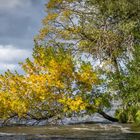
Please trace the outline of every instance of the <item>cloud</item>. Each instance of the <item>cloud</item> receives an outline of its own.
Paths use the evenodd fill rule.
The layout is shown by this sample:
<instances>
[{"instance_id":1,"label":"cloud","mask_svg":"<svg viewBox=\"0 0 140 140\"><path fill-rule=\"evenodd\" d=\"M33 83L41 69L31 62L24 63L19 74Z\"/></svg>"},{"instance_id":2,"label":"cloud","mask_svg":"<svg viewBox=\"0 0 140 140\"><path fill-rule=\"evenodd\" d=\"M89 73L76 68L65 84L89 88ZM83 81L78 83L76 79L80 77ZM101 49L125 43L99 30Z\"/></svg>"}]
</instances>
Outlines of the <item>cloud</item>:
<instances>
[{"instance_id":1,"label":"cloud","mask_svg":"<svg viewBox=\"0 0 140 140\"><path fill-rule=\"evenodd\" d=\"M7 8L7 10L11 9L24 7L37 6L43 3L43 5L45 1L46 2L49 0L0 0L0 9L3 10L3 9L6 10Z\"/></svg>"},{"instance_id":2,"label":"cloud","mask_svg":"<svg viewBox=\"0 0 140 140\"><path fill-rule=\"evenodd\" d=\"M28 49L23 49L17 48L12 45L0 45L0 72L2 72L2 73L8 69L12 71L16 70L20 72L21 72L21 69L19 65L17 64L20 62L24 61L26 58L31 57L32 51Z\"/></svg>"},{"instance_id":3,"label":"cloud","mask_svg":"<svg viewBox=\"0 0 140 140\"><path fill-rule=\"evenodd\" d=\"M1 0L0 3L0 9L7 9L14 8L20 6L27 5L31 4L29 2L31 1L28 0Z\"/></svg>"},{"instance_id":4,"label":"cloud","mask_svg":"<svg viewBox=\"0 0 140 140\"><path fill-rule=\"evenodd\" d=\"M13 73L15 70L21 73L23 73L22 69L21 69L20 65L16 64L0 63L0 73L3 73L7 71L8 70L12 71Z\"/></svg>"},{"instance_id":5,"label":"cloud","mask_svg":"<svg viewBox=\"0 0 140 140\"><path fill-rule=\"evenodd\" d=\"M34 46L34 44L33 40L34 36L38 34L38 32L41 27L41 20L44 16L45 15L44 8L44 3L48 1L46 0L0 0L0 73L4 71L4 70L8 68L11 69L18 69L18 62L22 61L27 57L31 56L32 50ZM6 45L8 44L13 44L11 45Z\"/></svg>"},{"instance_id":6,"label":"cloud","mask_svg":"<svg viewBox=\"0 0 140 140\"><path fill-rule=\"evenodd\" d=\"M0 44L13 44L16 46L24 47L33 48L33 39L36 34L38 34L38 32L41 27L41 20L44 16L44 2L46 2L46 0L0 0L0 40Z\"/></svg>"},{"instance_id":7,"label":"cloud","mask_svg":"<svg viewBox=\"0 0 140 140\"><path fill-rule=\"evenodd\" d=\"M5 36L14 38L19 37L17 38L24 37L28 37L33 38L33 35L35 35L39 29L41 24L41 20L43 17L44 9L44 5L41 1L41 0L34 0L34 4L32 0L0 0L0 24L0 36ZM13 7L13 9L12 9L8 7ZM7 8L2 8L5 7ZM40 1L40 3L38 2Z\"/></svg>"},{"instance_id":8,"label":"cloud","mask_svg":"<svg viewBox=\"0 0 140 140\"><path fill-rule=\"evenodd\" d=\"M5 45L7 46L0 45L0 62L15 62L22 61L26 58L31 56L31 49L29 52L29 50L17 48L11 45Z\"/></svg>"}]
</instances>

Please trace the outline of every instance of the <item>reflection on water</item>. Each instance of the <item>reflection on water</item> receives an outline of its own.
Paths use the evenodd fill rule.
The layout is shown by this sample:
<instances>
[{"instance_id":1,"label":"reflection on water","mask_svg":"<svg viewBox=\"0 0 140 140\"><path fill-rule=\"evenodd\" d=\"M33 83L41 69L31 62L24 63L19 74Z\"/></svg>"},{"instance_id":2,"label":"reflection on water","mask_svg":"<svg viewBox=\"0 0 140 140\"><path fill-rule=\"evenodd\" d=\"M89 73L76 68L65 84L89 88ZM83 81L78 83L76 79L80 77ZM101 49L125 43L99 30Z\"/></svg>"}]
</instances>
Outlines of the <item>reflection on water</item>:
<instances>
[{"instance_id":1,"label":"reflection on water","mask_svg":"<svg viewBox=\"0 0 140 140\"><path fill-rule=\"evenodd\" d=\"M4 127L0 128L0 140L140 140L140 129L132 126L128 124L126 125L122 125L115 123L117 124L81 124L77 125L57 126L51 126L23 127Z\"/></svg>"}]
</instances>

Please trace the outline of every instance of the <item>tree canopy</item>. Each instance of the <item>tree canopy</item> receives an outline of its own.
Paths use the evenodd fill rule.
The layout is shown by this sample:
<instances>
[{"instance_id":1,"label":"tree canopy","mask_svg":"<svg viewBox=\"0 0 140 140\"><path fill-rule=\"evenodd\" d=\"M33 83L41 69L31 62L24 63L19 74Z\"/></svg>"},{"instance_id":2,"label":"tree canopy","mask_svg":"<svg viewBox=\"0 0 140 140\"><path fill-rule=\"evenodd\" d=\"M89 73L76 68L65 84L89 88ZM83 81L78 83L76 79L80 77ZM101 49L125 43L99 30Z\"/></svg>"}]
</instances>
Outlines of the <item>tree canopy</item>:
<instances>
[{"instance_id":1,"label":"tree canopy","mask_svg":"<svg viewBox=\"0 0 140 140\"><path fill-rule=\"evenodd\" d=\"M38 35L35 36L35 46L33 52L33 60L27 59L21 65L26 74L22 75L8 71L3 75L0 76L0 117L5 120L16 116L20 118L40 120L47 120L51 118L56 119L62 119L65 117L71 117L74 115L81 116L79 115L98 113L111 121L132 122L140 123L140 59L140 5L138 0L67 0L50 0L45 6L47 14L42 21L43 25ZM105 109L111 109L113 100L120 102L120 104L115 114L114 118L104 113Z\"/></svg>"}]
</instances>

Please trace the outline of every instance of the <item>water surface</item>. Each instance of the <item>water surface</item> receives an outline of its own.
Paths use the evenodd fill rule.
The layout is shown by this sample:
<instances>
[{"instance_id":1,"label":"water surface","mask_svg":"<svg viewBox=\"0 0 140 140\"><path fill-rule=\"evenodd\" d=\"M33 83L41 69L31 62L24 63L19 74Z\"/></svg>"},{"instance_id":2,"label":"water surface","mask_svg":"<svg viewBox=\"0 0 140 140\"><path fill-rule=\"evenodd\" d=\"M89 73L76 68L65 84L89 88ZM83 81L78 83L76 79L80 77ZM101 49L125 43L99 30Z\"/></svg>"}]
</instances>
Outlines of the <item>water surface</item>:
<instances>
[{"instance_id":1,"label":"water surface","mask_svg":"<svg viewBox=\"0 0 140 140\"><path fill-rule=\"evenodd\" d=\"M117 123L113 124L109 124L100 123L96 124L81 124L75 125L55 126L40 126L20 127L16 126L12 127L1 127L0 130L0 140L140 140L140 128L129 124L119 124Z\"/></svg>"}]
</instances>

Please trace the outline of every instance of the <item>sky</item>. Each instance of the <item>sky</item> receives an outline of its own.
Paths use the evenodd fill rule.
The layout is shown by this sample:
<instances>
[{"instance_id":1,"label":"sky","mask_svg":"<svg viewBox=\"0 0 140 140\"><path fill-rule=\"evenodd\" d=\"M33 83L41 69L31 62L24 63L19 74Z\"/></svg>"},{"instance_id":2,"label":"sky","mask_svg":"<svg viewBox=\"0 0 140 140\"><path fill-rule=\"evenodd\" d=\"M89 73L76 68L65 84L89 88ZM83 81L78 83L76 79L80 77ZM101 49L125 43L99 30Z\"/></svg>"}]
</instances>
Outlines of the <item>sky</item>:
<instances>
[{"instance_id":1,"label":"sky","mask_svg":"<svg viewBox=\"0 0 140 140\"><path fill-rule=\"evenodd\" d=\"M48 0L0 0L0 74L2 74L8 69L12 71L16 70L20 73L24 73L18 63L24 61L27 57L31 58L32 54L32 49L34 46L33 40L34 36L38 34L38 32L41 27L41 20L45 15L45 10L44 3Z\"/></svg>"}]
</instances>

